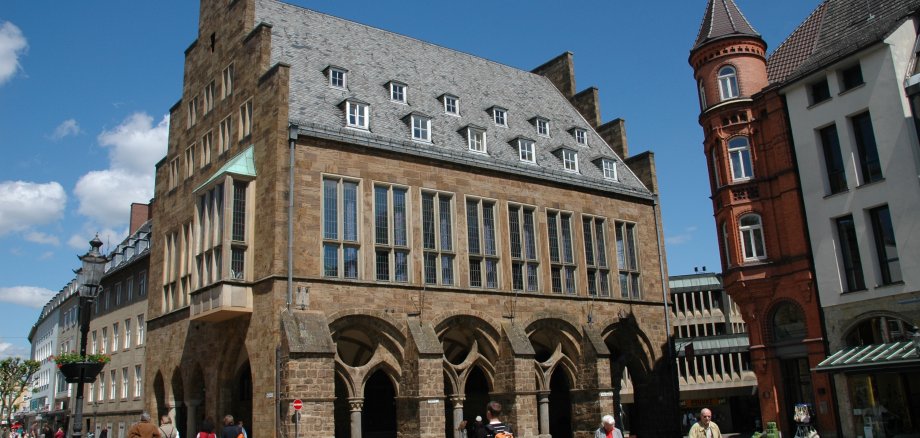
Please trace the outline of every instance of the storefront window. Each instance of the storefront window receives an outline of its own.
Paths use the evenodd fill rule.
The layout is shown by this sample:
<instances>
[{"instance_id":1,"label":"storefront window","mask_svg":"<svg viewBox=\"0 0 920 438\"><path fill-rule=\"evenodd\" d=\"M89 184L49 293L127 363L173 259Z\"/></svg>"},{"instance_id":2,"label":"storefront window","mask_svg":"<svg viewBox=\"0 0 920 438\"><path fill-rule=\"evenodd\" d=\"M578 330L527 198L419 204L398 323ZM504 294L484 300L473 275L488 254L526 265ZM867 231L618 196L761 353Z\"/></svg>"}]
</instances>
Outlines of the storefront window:
<instances>
[{"instance_id":1,"label":"storefront window","mask_svg":"<svg viewBox=\"0 0 920 438\"><path fill-rule=\"evenodd\" d=\"M849 388L853 409L855 432L860 436L891 437L917 433L920 429L917 416L918 410L917 402L911 400L910 394L917 394L920 389L920 371L910 373L881 373L865 375L851 375L848 379Z\"/></svg>"}]
</instances>

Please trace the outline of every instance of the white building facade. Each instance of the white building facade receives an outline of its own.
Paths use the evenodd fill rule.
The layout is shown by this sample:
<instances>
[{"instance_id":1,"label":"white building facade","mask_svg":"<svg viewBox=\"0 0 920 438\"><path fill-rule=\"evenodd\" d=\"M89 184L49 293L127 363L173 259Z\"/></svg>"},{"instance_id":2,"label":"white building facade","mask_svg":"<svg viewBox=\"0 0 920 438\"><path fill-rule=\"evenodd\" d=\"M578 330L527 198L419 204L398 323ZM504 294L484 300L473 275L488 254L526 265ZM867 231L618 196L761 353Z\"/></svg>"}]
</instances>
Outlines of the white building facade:
<instances>
[{"instance_id":1,"label":"white building facade","mask_svg":"<svg viewBox=\"0 0 920 438\"><path fill-rule=\"evenodd\" d=\"M891 436L898 433L917 433L920 419L917 395L917 346L910 342L920 318L920 149L905 85L914 72L920 22L916 17L916 2L900 2L894 7L900 11L864 11L845 18L862 26L861 35L828 57L832 43L815 36L815 47L824 44L825 51L816 50L779 90L785 97L803 195L820 301L823 310L831 356L817 368L834 374L842 436ZM826 33L845 19L823 4L777 51L795 52L791 44L801 44L808 26L814 25ZM872 348L898 360L867 359Z\"/></svg>"}]
</instances>

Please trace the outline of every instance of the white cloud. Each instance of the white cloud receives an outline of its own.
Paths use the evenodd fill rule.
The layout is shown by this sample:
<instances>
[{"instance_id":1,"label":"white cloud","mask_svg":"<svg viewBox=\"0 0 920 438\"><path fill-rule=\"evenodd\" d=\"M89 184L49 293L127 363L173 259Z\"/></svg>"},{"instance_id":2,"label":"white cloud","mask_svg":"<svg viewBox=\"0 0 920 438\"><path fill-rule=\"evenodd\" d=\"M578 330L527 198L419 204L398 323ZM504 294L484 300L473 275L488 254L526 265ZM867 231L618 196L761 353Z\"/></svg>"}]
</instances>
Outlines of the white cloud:
<instances>
[{"instance_id":1,"label":"white cloud","mask_svg":"<svg viewBox=\"0 0 920 438\"><path fill-rule=\"evenodd\" d=\"M57 246L60 245L60 241L58 237L40 232L35 231L31 231L24 235L25 240L35 243L51 245Z\"/></svg>"},{"instance_id":2,"label":"white cloud","mask_svg":"<svg viewBox=\"0 0 920 438\"><path fill-rule=\"evenodd\" d=\"M24 52L27 47L27 42L19 28L12 23L7 21L0 24L0 86L11 78L20 67L19 62L19 56Z\"/></svg>"},{"instance_id":3,"label":"white cloud","mask_svg":"<svg viewBox=\"0 0 920 438\"><path fill-rule=\"evenodd\" d=\"M121 230L117 230L110 228L106 228L99 230L90 230L89 224L85 224L82 232L74 234L68 239L68 245L72 248L78 250L82 254L90 249L89 243L97 234L104 245L101 250L103 253L107 253L111 247L120 243L128 235L127 227Z\"/></svg>"},{"instance_id":4,"label":"white cloud","mask_svg":"<svg viewBox=\"0 0 920 438\"><path fill-rule=\"evenodd\" d=\"M27 346L20 345L16 345L11 343L5 342L0 342L0 359L5 359L11 357L19 357L25 359L29 358L31 352Z\"/></svg>"},{"instance_id":5,"label":"white cloud","mask_svg":"<svg viewBox=\"0 0 920 438\"><path fill-rule=\"evenodd\" d=\"M50 137L54 140L60 140L67 136L76 135L80 134L81 132L78 122L74 119L71 118L64 121L56 127L54 131Z\"/></svg>"},{"instance_id":6,"label":"white cloud","mask_svg":"<svg viewBox=\"0 0 920 438\"><path fill-rule=\"evenodd\" d=\"M110 167L105 170L91 171L79 179L74 190L75 194L79 200L78 212L88 217L105 227L115 227L124 224L129 220L130 204L134 202L148 202L153 195L155 176L155 164L166 154L169 120L167 115L154 127L152 117L143 113L134 113L113 129L103 131L98 138L100 144L110 148Z\"/></svg>"},{"instance_id":7,"label":"white cloud","mask_svg":"<svg viewBox=\"0 0 920 438\"><path fill-rule=\"evenodd\" d=\"M2 181L0 185L0 237L12 231L19 231L28 229L34 226L53 222L59 219L63 213L67 198L65 191L59 183L53 182L43 184L20 181Z\"/></svg>"},{"instance_id":8,"label":"white cloud","mask_svg":"<svg viewBox=\"0 0 920 438\"><path fill-rule=\"evenodd\" d=\"M0 287L0 302L5 302L35 308L41 308L54 296L56 292L44 288L28 286L18 286L14 287Z\"/></svg>"},{"instance_id":9,"label":"white cloud","mask_svg":"<svg viewBox=\"0 0 920 438\"><path fill-rule=\"evenodd\" d=\"M50 251L48 251L43 253L39 256L39 260L47 260L53 257L54 256L54 252Z\"/></svg>"},{"instance_id":10,"label":"white cloud","mask_svg":"<svg viewBox=\"0 0 920 438\"><path fill-rule=\"evenodd\" d=\"M698 228L697 226L691 226L684 229L683 232L676 235L670 236L666 236L665 241L666 245L682 245L688 243L693 240L694 235Z\"/></svg>"}]
</instances>

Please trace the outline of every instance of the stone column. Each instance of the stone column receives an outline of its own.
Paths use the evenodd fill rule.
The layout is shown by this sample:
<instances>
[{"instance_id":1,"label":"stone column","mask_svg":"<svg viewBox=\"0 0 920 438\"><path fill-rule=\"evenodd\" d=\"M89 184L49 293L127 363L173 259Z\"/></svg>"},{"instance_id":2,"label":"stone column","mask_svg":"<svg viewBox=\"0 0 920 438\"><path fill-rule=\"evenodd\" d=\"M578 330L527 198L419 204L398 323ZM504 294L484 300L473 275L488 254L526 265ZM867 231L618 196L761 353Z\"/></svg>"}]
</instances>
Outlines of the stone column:
<instances>
[{"instance_id":1,"label":"stone column","mask_svg":"<svg viewBox=\"0 0 920 438\"><path fill-rule=\"evenodd\" d=\"M549 399L550 391L542 391L538 393L539 417L539 431L540 435L550 435L549 426Z\"/></svg>"},{"instance_id":2,"label":"stone column","mask_svg":"<svg viewBox=\"0 0 920 438\"><path fill-rule=\"evenodd\" d=\"M453 426L454 432L453 434L455 438L461 438L461 434L458 428L460 424L463 420L463 402L465 401L465 397L461 395L450 396L453 408Z\"/></svg>"},{"instance_id":3,"label":"stone column","mask_svg":"<svg viewBox=\"0 0 920 438\"><path fill-rule=\"evenodd\" d=\"M363 398L349 398L350 414L351 424L350 422L351 438L361 438L362 428L362 420Z\"/></svg>"},{"instance_id":4,"label":"stone column","mask_svg":"<svg viewBox=\"0 0 920 438\"><path fill-rule=\"evenodd\" d=\"M202 402L201 400L186 400L185 403L187 410L186 420L187 434L197 433L199 426L196 422L198 421L199 414L198 413L198 408Z\"/></svg>"}]
</instances>

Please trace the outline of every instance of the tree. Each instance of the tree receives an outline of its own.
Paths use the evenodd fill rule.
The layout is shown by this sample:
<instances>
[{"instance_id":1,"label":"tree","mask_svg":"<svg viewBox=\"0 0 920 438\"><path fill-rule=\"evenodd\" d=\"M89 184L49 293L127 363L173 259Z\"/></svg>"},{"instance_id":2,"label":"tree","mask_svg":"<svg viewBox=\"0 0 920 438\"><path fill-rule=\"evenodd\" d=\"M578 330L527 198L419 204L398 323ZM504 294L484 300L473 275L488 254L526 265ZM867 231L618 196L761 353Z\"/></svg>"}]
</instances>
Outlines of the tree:
<instances>
[{"instance_id":1,"label":"tree","mask_svg":"<svg viewBox=\"0 0 920 438\"><path fill-rule=\"evenodd\" d=\"M31 382L34 375L38 370L40 366L39 361L29 360L23 360L17 357L10 357L0 360L0 413L6 413L8 417L12 416L14 404L25 389ZM11 420L11 418L6 418L6 420Z\"/></svg>"}]
</instances>

